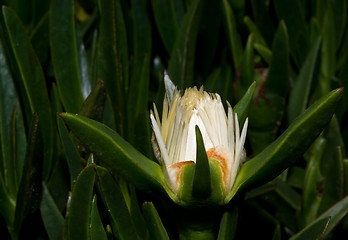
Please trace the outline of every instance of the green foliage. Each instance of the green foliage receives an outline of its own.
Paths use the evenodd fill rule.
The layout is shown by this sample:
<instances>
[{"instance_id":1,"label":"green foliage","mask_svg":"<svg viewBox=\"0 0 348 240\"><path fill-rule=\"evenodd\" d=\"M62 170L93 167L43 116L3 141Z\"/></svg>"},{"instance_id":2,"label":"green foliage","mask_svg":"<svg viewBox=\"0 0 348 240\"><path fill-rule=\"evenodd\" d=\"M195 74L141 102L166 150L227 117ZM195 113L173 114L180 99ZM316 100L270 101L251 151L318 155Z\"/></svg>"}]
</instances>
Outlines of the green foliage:
<instances>
[{"instance_id":1,"label":"green foliage","mask_svg":"<svg viewBox=\"0 0 348 240\"><path fill-rule=\"evenodd\" d=\"M21 239L195 239L315 239L319 238L334 239L348 232L348 161L346 149L348 142L348 94L342 89L348 86L348 5L346 0L327 1L291 0L256 1L234 0L209 1L197 0L148 1L102 0L77 1L73 0L3 0L0 21L0 226L2 238ZM197 131L197 164L186 165L183 177L193 184L184 185L178 197L167 184L164 168L153 153L151 136L150 111L154 102L160 114L165 90L163 78L165 69L179 90L203 84L206 91L219 93L223 101L228 101L238 115L240 126L248 119L249 124L246 142L246 162L241 166L231 193L221 193L221 183L215 179L221 175L216 164L205 157L200 131Z\"/></svg>"}]
</instances>

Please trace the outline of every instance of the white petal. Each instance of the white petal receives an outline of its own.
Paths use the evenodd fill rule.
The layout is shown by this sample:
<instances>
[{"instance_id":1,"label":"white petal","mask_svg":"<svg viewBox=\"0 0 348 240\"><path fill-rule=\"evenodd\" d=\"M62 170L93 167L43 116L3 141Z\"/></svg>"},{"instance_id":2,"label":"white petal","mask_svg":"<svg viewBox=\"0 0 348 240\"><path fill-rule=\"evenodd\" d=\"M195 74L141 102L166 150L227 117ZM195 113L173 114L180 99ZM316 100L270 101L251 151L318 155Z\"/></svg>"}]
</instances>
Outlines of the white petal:
<instances>
[{"instance_id":1,"label":"white petal","mask_svg":"<svg viewBox=\"0 0 348 240\"><path fill-rule=\"evenodd\" d=\"M161 153L163 159L166 167L169 166L169 159L168 155L163 139L161 135L160 130L154 117L152 113L151 112L150 117L152 124L153 130L155 134L157 142L159 146Z\"/></svg>"}]
</instances>

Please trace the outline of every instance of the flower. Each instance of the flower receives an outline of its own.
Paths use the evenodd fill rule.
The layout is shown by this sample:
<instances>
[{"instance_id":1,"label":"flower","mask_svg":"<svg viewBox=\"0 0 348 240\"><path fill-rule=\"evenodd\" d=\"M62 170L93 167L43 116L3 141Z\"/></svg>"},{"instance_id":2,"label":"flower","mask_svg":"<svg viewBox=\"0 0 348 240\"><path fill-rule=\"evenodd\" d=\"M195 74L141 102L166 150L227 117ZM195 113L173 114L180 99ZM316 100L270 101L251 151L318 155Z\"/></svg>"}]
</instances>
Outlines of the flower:
<instances>
[{"instance_id":1,"label":"flower","mask_svg":"<svg viewBox=\"0 0 348 240\"><path fill-rule=\"evenodd\" d=\"M186 164L191 164L196 163L196 148L197 148L195 127L198 126L202 136L205 149L209 160L215 160L220 168L221 174L221 180L224 187L225 195L231 190L241 164L245 159L245 155L244 144L247 130L248 118L245 122L241 134L240 133L237 113L233 114L231 105L227 102L228 107L227 116L220 97L217 93L206 93L201 86L200 91L195 87L186 89L183 97L177 89L175 89L171 101L166 96L163 103L163 111L161 121L155 103L150 115L153 130L156 141L153 141L154 149L156 156L162 164L163 171L168 185L174 193L178 193L181 185L181 176L183 168Z\"/></svg>"}]
</instances>

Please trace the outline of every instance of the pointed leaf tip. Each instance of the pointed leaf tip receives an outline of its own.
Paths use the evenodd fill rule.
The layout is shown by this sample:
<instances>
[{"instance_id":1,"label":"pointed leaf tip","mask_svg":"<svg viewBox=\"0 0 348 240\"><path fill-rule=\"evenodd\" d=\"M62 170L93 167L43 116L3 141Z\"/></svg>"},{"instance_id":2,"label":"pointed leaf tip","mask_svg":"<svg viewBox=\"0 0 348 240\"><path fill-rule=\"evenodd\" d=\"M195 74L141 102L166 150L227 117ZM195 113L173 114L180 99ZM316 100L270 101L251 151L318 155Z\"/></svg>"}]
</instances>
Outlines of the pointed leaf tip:
<instances>
[{"instance_id":1,"label":"pointed leaf tip","mask_svg":"<svg viewBox=\"0 0 348 240\"><path fill-rule=\"evenodd\" d=\"M200 198L204 198L210 195L211 193L211 180L209 163L208 158L206 153L202 136L198 126L195 127L196 135L197 149L196 160L196 164L193 182L192 189L192 195L195 197Z\"/></svg>"}]
</instances>

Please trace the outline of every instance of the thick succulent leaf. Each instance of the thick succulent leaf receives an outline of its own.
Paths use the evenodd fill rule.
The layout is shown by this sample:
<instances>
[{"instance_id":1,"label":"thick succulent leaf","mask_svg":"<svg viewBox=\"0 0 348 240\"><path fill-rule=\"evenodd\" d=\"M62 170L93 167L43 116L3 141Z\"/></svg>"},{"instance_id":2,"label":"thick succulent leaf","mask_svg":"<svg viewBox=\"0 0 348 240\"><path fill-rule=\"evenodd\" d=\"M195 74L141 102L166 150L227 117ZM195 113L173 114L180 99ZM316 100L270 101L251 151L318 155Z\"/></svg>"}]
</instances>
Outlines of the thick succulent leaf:
<instances>
[{"instance_id":1,"label":"thick succulent leaf","mask_svg":"<svg viewBox=\"0 0 348 240\"><path fill-rule=\"evenodd\" d=\"M274 236L273 234L272 240L279 240L283 239L281 237L281 229L279 223L276 227L275 231L274 232Z\"/></svg>"},{"instance_id":2,"label":"thick succulent leaf","mask_svg":"<svg viewBox=\"0 0 348 240\"><path fill-rule=\"evenodd\" d=\"M89 231L90 237L91 240L107 240L107 236L99 213L96 195L94 195L92 202L91 212L90 221L90 227Z\"/></svg>"},{"instance_id":3,"label":"thick succulent leaf","mask_svg":"<svg viewBox=\"0 0 348 240\"><path fill-rule=\"evenodd\" d=\"M163 224L159 215L155 207L152 202L145 202L142 207L144 216L150 235L151 239L160 240L170 239Z\"/></svg>"},{"instance_id":4,"label":"thick succulent leaf","mask_svg":"<svg viewBox=\"0 0 348 240\"><path fill-rule=\"evenodd\" d=\"M160 166L144 156L115 132L103 124L81 116L67 113L61 113L60 115L72 131L83 143L87 145L94 154L114 172L121 175L130 182L134 184L139 188L145 190L149 190L156 188L163 191L166 185Z\"/></svg>"},{"instance_id":5,"label":"thick succulent leaf","mask_svg":"<svg viewBox=\"0 0 348 240\"><path fill-rule=\"evenodd\" d=\"M3 178L0 178L0 213L4 220L7 226L11 226L13 223L15 212L16 203L14 199L10 197L10 196L7 191L6 187L3 181Z\"/></svg>"},{"instance_id":6,"label":"thick succulent leaf","mask_svg":"<svg viewBox=\"0 0 348 240\"><path fill-rule=\"evenodd\" d=\"M253 34L254 36L254 43L256 43L267 48L269 48L268 47L258 28L255 24L250 18L251 17L245 16L244 18L244 22L248 28L249 32Z\"/></svg>"},{"instance_id":7,"label":"thick succulent leaf","mask_svg":"<svg viewBox=\"0 0 348 240\"><path fill-rule=\"evenodd\" d=\"M14 224L14 233L20 238L28 235L31 228L35 227L36 221L33 221L33 217L38 213L42 196L42 181L43 157L44 159L42 148L43 141L39 123L39 119L37 115L33 115L32 123L29 135L30 136L28 144L23 172L18 191L16 202L16 206Z\"/></svg>"},{"instance_id":8,"label":"thick succulent leaf","mask_svg":"<svg viewBox=\"0 0 348 240\"><path fill-rule=\"evenodd\" d=\"M134 20L134 54L136 58L143 55L150 55L151 53L152 42L151 25L150 20L148 16L149 12L147 8L148 1L136 0L131 0L132 8L132 13ZM172 5L167 3L166 2L165 6ZM162 11L165 9L161 9Z\"/></svg>"},{"instance_id":9,"label":"thick succulent leaf","mask_svg":"<svg viewBox=\"0 0 348 240\"><path fill-rule=\"evenodd\" d=\"M204 145L203 138L199 129L197 125L195 128L196 136L197 147L196 162L194 175L192 185L192 193L193 197L200 198L205 198L210 195L212 186L211 185L211 181L210 168L208 159L206 151Z\"/></svg>"},{"instance_id":10,"label":"thick succulent leaf","mask_svg":"<svg viewBox=\"0 0 348 240\"><path fill-rule=\"evenodd\" d=\"M344 33L345 35L347 24L347 12L348 10L347 5L347 1L341 0L337 1L334 1L333 3L333 7L335 22L336 35L335 40L336 38L336 44L337 48L339 47L342 42L343 38Z\"/></svg>"},{"instance_id":11,"label":"thick succulent leaf","mask_svg":"<svg viewBox=\"0 0 348 240\"><path fill-rule=\"evenodd\" d=\"M252 152L256 155L275 140L281 122L283 117L285 105L285 98L276 94L268 94L270 93L263 94L262 85L261 88L258 88L258 93L251 104L248 116L249 122L248 132L249 142L252 148Z\"/></svg>"},{"instance_id":12,"label":"thick succulent leaf","mask_svg":"<svg viewBox=\"0 0 348 240\"><path fill-rule=\"evenodd\" d=\"M269 47L270 46L271 46L274 36L275 29L274 29L272 16L271 11L269 8L269 6L268 2L264 1L253 1L252 4L254 15L258 17L255 18L255 23L259 30L261 34L264 38Z\"/></svg>"},{"instance_id":13,"label":"thick succulent leaf","mask_svg":"<svg viewBox=\"0 0 348 240\"><path fill-rule=\"evenodd\" d=\"M265 85L267 91L270 91L275 94L282 96L286 95L288 91L289 81L289 52L287 28L283 21L281 21L278 28L272 47L272 58L267 78Z\"/></svg>"},{"instance_id":14,"label":"thick succulent leaf","mask_svg":"<svg viewBox=\"0 0 348 240\"><path fill-rule=\"evenodd\" d=\"M293 232L297 231L297 219L288 216L294 216L299 211L300 207L300 199L301 201L300 195L285 182L276 178L274 181L275 187L274 191L267 192L263 194L258 197L258 201L262 205L272 206L271 210L266 209L274 218L280 224L288 229Z\"/></svg>"},{"instance_id":15,"label":"thick succulent leaf","mask_svg":"<svg viewBox=\"0 0 348 240\"><path fill-rule=\"evenodd\" d=\"M323 151L323 155L320 164L320 169L324 179L322 187L323 190L321 203L318 212L319 214L325 211L338 201L343 198L344 194L344 172L343 159L345 155L345 151L344 144L342 139L340 127L338 122L336 116L334 116L325 132L325 137L327 142Z\"/></svg>"},{"instance_id":16,"label":"thick succulent leaf","mask_svg":"<svg viewBox=\"0 0 348 240\"><path fill-rule=\"evenodd\" d=\"M125 199L117 182L113 178L109 172L104 168L97 166L96 169L98 180L98 184L101 196L104 202L105 207L109 213L111 217L114 234L121 239L139 239L133 222L131 218L126 204Z\"/></svg>"},{"instance_id":17,"label":"thick succulent leaf","mask_svg":"<svg viewBox=\"0 0 348 240\"><path fill-rule=\"evenodd\" d=\"M50 240L61 240L63 231L64 219L62 215L50 193L45 183L43 183L43 187L42 198L40 206L40 209L41 215L45 228Z\"/></svg>"},{"instance_id":18,"label":"thick succulent leaf","mask_svg":"<svg viewBox=\"0 0 348 240\"><path fill-rule=\"evenodd\" d=\"M33 31L31 32L30 37L30 38L32 45L41 64L42 65L43 65L47 62L49 55L49 12L46 12L42 18L35 27Z\"/></svg>"},{"instance_id":19,"label":"thick succulent leaf","mask_svg":"<svg viewBox=\"0 0 348 240\"><path fill-rule=\"evenodd\" d=\"M102 121L103 117L105 101L106 101L106 90L103 82L99 81L93 89L82 105L80 111L79 109L79 114L97 121Z\"/></svg>"},{"instance_id":20,"label":"thick succulent leaf","mask_svg":"<svg viewBox=\"0 0 348 240\"><path fill-rule=\"evenodd\" d=\"M272 51L268 48L263 45L259 44L260 43L255 43L254 46L255 48L267 64L271 64L272 58Z\"/></svg>"},{"instance_id":21,"label":"thick succulent leaf","mask_svg":"<svg viewBox=\"0 0 348 240\"><path fill-rule=\"evenodd\" d=\"M302 205L301 210L303 217L303 226L307 225L315 219L317 215L321 200L321 196L317 194L321 191L321 182L322 178L320 170L320 161L321 161L325 146L327 142L323 137L319 137L315 142L312 147L310 153L310 157L307 165L305 174L303 191L302 196Z\"/></svg>"},{"instance_id":22,"label":"thick succulent leaf","mask_svg":"<svg viewBox=\"0 0 348 240\"><path fill-rule=\"evenodd\" d=\"M90 239L89 233L92 201L95 178L96 173L94 165L89 165L80 173L74 186L71 195L71 199L67 211L66 221L64 230L66 239Z\"/></svg>"},{"instance_id":23,"label":"thick succulent leaf","mask_svg":"<svg viewBox=\"0 0 348 240\"><path fill-rule=\"evenodd\" d=\"M203 2L203 9L201 15L202 16L200 22L197 39L200 39L197 42L196 49L198 49L195 56L195 71L199 68L199 72L204 76L207 76L215 65L214 62L216 58L220 53L221 40L220 36L221 30L221 23L223 19L221 6L222 2L221 0L207 0Z\"/></svg>"},{"instance_id":24,"label":"thick succulent leaf","mask_svg":"<svg viewBox=\"0 0 348 240\"><path fill-rule=\"evenodd\" d=\"M343 89L336 89L326 96L317 101L295 120L281 136L259 154L244 164L241 169L238 175L235 183L230 194L226 199L226 203L238 192L240 192L254 185L260 185L275 177L293 163L310 145L328 123L333 115L336 106L342 94Z\"/></svg>"},{"instance_id":25,"label":"thick succulent leaf","mask_svg":"<svg viewBox=\"0 0 348 240\"><path fill-rule=\"evenodd\" d=\"M199 28L200 18L202 10L202 4L203 4L201 0L194 0L190 5L186 13L182 24L179 31L173 48L171 54L171 56L168 67L168 71L171 78L179 87L179 89L183 89L189 86L193 86L194 68L195 47L197 38L197 33Z\"/></svg>"},{"instance_id":26,"label":"thick succulent leaf","mask_svg":"<svg viewBox=\"0 0 348 240\"><path fill-rule=\"evenodd\" d=\"M248 89L244 95L234 107L233 109L236 114L237 112L238 117L238 121L241 127L242 126L243 126L245 120L248 114L249 108L249 106L253 97L256 85L256 84L254 81Z\"/></svg>"},{"instance_id":27,"label":"thick succulent leaf","mask_svg":"<svg viewBox=\"0 0 348 240\"><path fill-rule=\"evenodd\" d=\"M308 46L307 48L308 43L305 41L307 32L305 21L304 10L303 10L299 0L275 0L274 3L275 9L279 20L284 20L288 30L289 36L289 41L290 47L292 51L291 52L295 61L297 65L301 65L301 64L307 53Z\"/></svg>"},{"instance_id":28,"label":"thick succulent leaf","mask_svg":"<svg viewBox=\"0 0 348 240\"><path fill-rule=\"evenodd\" d=\"M235 15L230 4L228 0L223 0L223 12L225 17L225 21L229 43L232 53L235 70L239 70L240 67L242 62L241 62L243 54L243 47L242 45L240 36L237 30L236 21Z\"/></svg>"},{"instance_id":29,"label":"thick succulent leaf","mask_svg":"<svg viewBox=\"0 0 348 240\"><path fill-rule=\"evenodd\" d=\"M128 138L131 143L133 143L134 137L136 133L134 127L136 118L143 112L147 111L148 103L149 88L150 70L150 59L149 55L144 55L146 56L139 57L135 62L131 80L131 84L129 90L127 106L127 118Z\"/></svg>"},{"instance_id":30,"label":"thick succulent leaf","mask_svg":"<svg viewBox=\"0 0 348 240\"><path fill-rule=\"evenodd\" d=\"M47 178L51 167L53 130L52 123L51 108L49 104L49 101L44 75L40 64L28 38L25 29L13 11L6 7L2 9L9 39L19 71L21 81L19 81L22 90L21 94L29 104L31 113L36 112L40 119L40 126L44 142L44 152L45 156L43 174L45 179Z\"/></svg>"},{"instance_id":31,"label":"thick succulent leaf","mask_svg":"<svg viewBox=\"0 0 348 240\"><path fill-rule=\"evenodd\" d=\"M331 2L328 2L325 16L323 16L323 23L321 27L322 42L321 53L321 64L319 78L319 84L322 94L328 93L330 89L330 85L331 77L334 75L336 67L336 41L335 37L334 18L333 11Z\"/></svg>"},{"instance_id":32,"label":"thick succulent leaf","mask_svg":"<svg viewBox=\"0 0 348 240\"><path fill-rule=\"evenodd\" d=\"M238 223L238 210L239 209L235 208L234 209L230 211L226 211L223 215L220 224L219 232L217 240L230 240L235 238L235 235Z\"/></svg>"},{"instance_id":33,"label":"thick succulent leaf","mask_svg":"<svg viewBox=\"0 0 348 240\"><path fill-rule=\"evenodd\" d=\"M178 26L175 14L174 3L178 1L171 1L167 2L160 0L152 0L151 2L155 20L159 33L168 53L171 53L174 46L174 44L178 34Z\"/></svg>"},{"instance_id":34,"label":"thick succulent leaf","mask_svg":"<svg viewBox=\"0 0 348 240\"><path fill-rule=\"evenodd\" d=\"M2 160L0 166L1 171L0 175L3 181L4 187L8 189L10 195L14 199L16 196L18 188L18 183L20 180L25 155L26 143L26 136L22 114L16 90L5 55L2 43L0 41L0 144L1 142L0 151Z\"/></svg>"},{"instance_id":35,"label":"thick succulent leaf","mask_svg":"<svg viewBox=\"0 0 348 240\"><path fill-rule=\"evenodd\" d=\"M241 87L244 92L246 88L247 88L253 83L254 77L255 68L254 63L254 35L250 34L247 41L243 55L243 59L241 69Z\"/></svg>"},{"instance_id":36,"label":"thick succulent leaf","mask_svg":"<svg viewBox=\"0 0 348 240\"><path fill-rule=\"evenodd\" d=\"M325 237L338 223L348 212L348 196L347 196L335 204L310 224L289 239L293 240L301 240L316 239Z\"/></svg>"},{"instance_id":37,"label":"thick succulent leaf","mask_svg":"<svg viewBox=\"0 0 348 240\"><path fill-rule=\"evenodd\" d=\"M53 0L51 4L50 15L50 35L52 59L58 89L65 111L77 113L81 106L83 101L83 96L81 86L79 63L75 25L75 8L74 10L75 2L72 0Z\"/></svg>"},{"instance_id":38,"label":"thick succulent leaf","mask_svg":"<svg viewBox=\"0 0 348 240\"><path fill-rule=\"evenodd\" d=\"M62 119L58 117L57 120L58 128L60 136L60 139L67 159L70 175L70 186L72 187L77 178L77 177L83 168L79 153L76 146L67 129Z\"/></svg>"},{"instance_id":39,"label":"thick succulent leaf","mask_svg":"<svg viewBox=\"0 0 348 240\"><path fill-rule=\"evenodd\" d=\"M134 127L135 131L134 140L134 144L133 146L139 151L149 158L152 159L156 159L153 152L152 143L151 145L152 130L150 122L150 116L148 111L143 111L143 112L139 114L135 121Z\"/></svg>"},{"instance_id":40,"label":"thick succulent leaf","mask_svg":"<svg viewBox=\"0 0 348 240\"><path fill-rule=\"evenodd\" d=\"M136 228L137 232L140 237L141 235L143 239L149 239L149 232L143 214L141 210L141 205L139 204L139 200L137 196L137 192L135 187L134 186L130 186L130 205L129 210L130 208L130 214L133 222Z\"/></svg>"},{"instance_id":41,"label":"thick succulent leaf","mask_svg":"<svg viewBox=\"0 0 348 240\"><path fill-rule=\"evenodd\" d=\"M120 0L112 1L105 1L99 0L98 3L101 17L100 19L98 47L97 68L97 78L104 81L106 88L112 90L108 92L110 99L113 113L117 128L120 134L123 135L124 114L124 93L128 84L128 51L127 34Z\"/></svg>"},{"instance_id":42,"label":"thick succulent leaf","mask_svg":"<svg viewBox=\"0 0 348 240\"><path fill-rule=\"evenodd\" d=\"M309 99L309 95L313 76L320 44L322 38L318 38L315 42L308 55L303 65L296 81L292 90L291 91L289 100L288 111L288 122L291 123L298 115L304 111L307 105Z\"/></svg>"}]
</instances>

